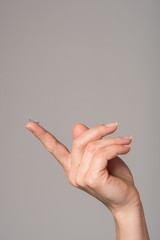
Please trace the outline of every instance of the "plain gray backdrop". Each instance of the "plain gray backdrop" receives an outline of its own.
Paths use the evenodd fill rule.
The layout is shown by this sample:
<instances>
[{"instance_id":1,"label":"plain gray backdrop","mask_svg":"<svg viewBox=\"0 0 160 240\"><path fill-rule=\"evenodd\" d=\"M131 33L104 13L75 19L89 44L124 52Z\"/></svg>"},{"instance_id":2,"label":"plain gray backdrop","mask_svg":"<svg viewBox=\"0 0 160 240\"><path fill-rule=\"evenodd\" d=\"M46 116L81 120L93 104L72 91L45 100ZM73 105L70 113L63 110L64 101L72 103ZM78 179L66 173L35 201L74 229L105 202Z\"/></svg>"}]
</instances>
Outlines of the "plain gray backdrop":
<instances>
[{"instance_id":1,"label":"plain gray backdrop","mask_svg":"<svg viewBox=\"0 0 160 240\"><path fill-rule=\"evenodd\" d=\"M72 126L78 122L85 124L90 128L96 125L114 121L118 121L118 130L110 136L120 136L133 135L131 150L127 155L120 156L130 168L134 177L136 186L140 193L145 213L150 238L156 240L160 238L160 209L159 205L160 199L159 175L160 167L159 127L160 117L159 111L160 51L160 1L137 0L133 1L121 0L114 1L100 0L24 0L0 0L0 124L0 147L0 240L49 240L53 239L70 240L92 239L111 240L115 239L115 227L113 217L107 208L95 198L70 184L61 166L36 137L24 127L29 118L40 121L41 125L53 134L71 150L73 138L72 133Z\"/></svg>"}]
</instances>

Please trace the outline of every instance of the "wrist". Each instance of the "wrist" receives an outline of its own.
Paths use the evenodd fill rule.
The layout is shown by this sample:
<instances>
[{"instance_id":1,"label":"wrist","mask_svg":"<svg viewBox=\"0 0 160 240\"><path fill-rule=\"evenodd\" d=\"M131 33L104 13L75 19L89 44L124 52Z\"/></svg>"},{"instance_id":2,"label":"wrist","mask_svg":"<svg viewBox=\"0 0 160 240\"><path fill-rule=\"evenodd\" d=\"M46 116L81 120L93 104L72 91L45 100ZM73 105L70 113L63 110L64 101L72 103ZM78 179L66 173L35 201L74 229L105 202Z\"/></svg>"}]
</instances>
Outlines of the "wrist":
<instances>
[{"instance_id":1,"label":"wrist","mask_svg":"<svg viewBox=\"0 0 160 240\"><path fill-rule=\"evenodd\" d=\"M140 199L138 199L138 200L131 204L129 204L125 206L114 209L111 209L111 211L115 221L120 223L125 221L123 220L132 216L132 219L136 217L138 216L136 215L142 214L143 210L143 208L142 203Z\"/></svg>"},{"instance_id":2,"label":"wrist","mask_svg":"<svg viewBox=\"0 0 160 240\"><path fill-rule=\"evenodd\" d=\"M120 239L126 240L130 239L131 240L149 240L149 236L145 219L144 212L142 204L142 203L140 200L138 201L131 205L133 206L127 206L122 209L114 211L112 211L116 226L116 232L117 240L122 240Z\"/></svg>"}]
</instances>

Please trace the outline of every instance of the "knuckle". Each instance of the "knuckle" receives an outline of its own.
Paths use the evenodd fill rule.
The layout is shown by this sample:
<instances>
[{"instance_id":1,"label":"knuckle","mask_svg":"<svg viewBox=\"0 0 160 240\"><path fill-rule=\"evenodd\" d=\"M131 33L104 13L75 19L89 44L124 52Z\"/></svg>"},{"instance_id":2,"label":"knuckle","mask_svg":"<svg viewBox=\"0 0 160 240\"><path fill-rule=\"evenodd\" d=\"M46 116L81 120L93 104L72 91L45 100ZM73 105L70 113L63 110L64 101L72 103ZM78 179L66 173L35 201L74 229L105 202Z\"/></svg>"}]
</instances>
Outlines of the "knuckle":
<instances>
[{"instance_id":1,"label":"knuckle","mask_svg":"<svg viewBox=\"0 0 160 240\"><path fill-rule=\"evenodd\" d=\"M51 153L52 155L53 153L53 149L48 146L46 146L47 151Z\"/></svg>"},{"instance_id":2,"label":"knuckle","mask_svg":"<svg viewBox=\"0 0 160 240\"><path fill-rule=\"evenodd\" d=\"M68 179L70 184L76 187L77 186L75 180L72 175L73 174L69 174Z\"/></svg>"},{"instance_id":3,"label":"knuckle","mask_svg":"<svg viewBox=\"0 0 160 240\"><path fill-rule=\"evenodd\" d=\"M96 174L91 173L93 174L91 174L89 171L86 175L84 180L86 185L87 186L93 189L97 188L98 186L98 180Z\"/></svg>"},{"instance_id":4,"label":"knuckle","mask_svg":"<svg viewBox=\"0 0 160 240\"><path fill-rule=\"evenodd\" d=\"M104 125L102 124L98 125L93 128L95 131L103 130L104 129Z\"/></svg>"},{"instance_id":5,"label":"knuckle","mask_svg":"<svg viewBox=\"0 0 160 240\"><path fill-rule=\"evenodd\" d=\"M105 150L101 148L97 150L95 154L95 157L98 158L102 158L104 155L106 151L107 150Z\"/></svg>"},{"instance_id":6,"label":"knuckle","mask_svg":"<svg viewBox=\"0 0 160 240\"><path fill-rule=\"evenodd\" d=\"M97 144L96 141L94 142L89 142L87 145L87 149L86 147L87 151L92 152L95 150Z\"/></svg>"},{"instance_id":7,"label":"knuckle","mask_svg":"<svg viewBox=\"0 0 160 240\"><path fill-rule=\"evenodd\" d=\"M121 137L115 137L113 140L114 145L115 144L118 144L122 142L123 140L123 138Z\"/></svg>"},{"instance_id":8,"label":"knuckle","mask_svg":"<svg viewBox=\"0 0 160 240\"><path fill-rule=\"evenodd\" d=\"M101 148L97 150L94 157L97 158L103 158L108 157L106 158L110 159L118 155L118 148L117 150L116 146L112 145L110 146L109 146L105 148Z\"/></svg>"},{"instance_id":9,"label":"knuckle","mask_svg":"<svg viewBox=\"0 0 160 240\"><path fill-rule=\"evenodd\" d=\"M93 127L93 129L92 130L95 135L100 132L103 132L105 130L103 129L107 129L103 126L105 125L100 125Z\"/></svg>"},{"instance_id":10,"label":"knuckle","mask_svg":"<svg viewBox=\"0 0 160 240\"><path fill-rule=\"evenodd\" d=\"M115 147L118 145L113 145L111 146L106 149L108 158L112 158L116 156L118 153L118 149Z\"/></svg>"},{"instance_id":11,"label":"knuckle","mask_svg":"<svg viewBox=\"0 0 160 240\"><path fill-rule=\"evenodd\" d=\"M76 178L76 184L81 187L84 187L85 186L83 178L79 173Z\"/></svg>"}]
</instances>

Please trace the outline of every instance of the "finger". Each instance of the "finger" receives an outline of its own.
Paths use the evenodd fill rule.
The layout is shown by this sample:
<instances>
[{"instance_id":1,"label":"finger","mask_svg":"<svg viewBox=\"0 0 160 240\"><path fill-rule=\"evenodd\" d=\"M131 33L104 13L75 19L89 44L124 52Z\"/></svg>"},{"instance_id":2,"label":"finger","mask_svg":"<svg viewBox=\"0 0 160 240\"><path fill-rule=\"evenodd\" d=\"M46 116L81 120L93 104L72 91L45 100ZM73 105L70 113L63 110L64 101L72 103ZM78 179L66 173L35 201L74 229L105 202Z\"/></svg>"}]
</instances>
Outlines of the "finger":
<instances>
[{"instance_id":1,"label":"finger","mask_svg":"<svg viewBox=\"0 0 160 240\"><path fill-rule=\"evenodd\" d=\"M114 158L110 161L108 161L107 169L110 174L118 177L119 175L119 177L123 176L123 178L127 178L127 180L131 180L129 181L134 182L134 179L132 173L126 163L118 156Z\"/></svg>"},{"instance_id":2,"label":"finger","mask_svg":"<svg viewBox=\"0 0 160 240\"><path fill-rule=\"evenodd\" d=\"M90 142L87 146L84 152L84 154L80 163L79 170L78 169L78 174L82 175L83 174L88 170L90 163L94 155L98 149L100 149L108 146L117 144L126 145L131 143L132 139L132 137L130 136L126 136L129 138L120 137L116 137L105 139L104 139L97 141Z\"/></svg>"},{"instance_id":3,"label":"finger","mask_svg":"<svg viewBox=\"0 0 160 240\"><path fill-rule=\"evenodd\" d=\"M86 131L78 137L76 138L75 143L76 147L81 148L79 147L83 148L88 142L98 140L110 133L116 130L117 124L115 121L111 127L106 126L108 125L101 124L103 125L98 125L92 128L87 131Z\"/></svg>"},{"instance_id":4,"label":"finger","mask_svg":"<svg viewBox=\"0 0 160 240\"><path fill-rule=\"evenodd\" d=\"M72 154L69 177L70 181L71 182L75 182L78 170L85 148L89 141L92 141L99 140L103 137L113 132L117 129L117 123L115 122L112 127L109 127L103 124L104 125L99 125L92 128L88 130L82 134L73 141Z\"/></svg>"},{"instance_id":5,"label":"finger","mask_svg":"<svg viewBox=\"0 0 160 240\"><path fill-rule=\"evenodd\" d=\"M72 156L72 165L73 167L77 167L79 165L83 155L84 151L84 150L86 146L89 142L99 140L103 137L114 132L117 128L117 123L115 122L112 127L108 127L103 124L104 125L99 125L92 128L87 131L86 131L78 137L73 141Z\"/></svg>"},{"instance_id":6,"label":"finger","mask_svg":"<svg viewBox=\"0 0 160 240\"><path fill-rule=\"evenodd\" d=\"M110 145L120 144L125 145L130 144L132 140L132 136L128 136L124 137L115 137L103 139L91 142L88 143L85 149L85 152L93 152L94 155L94 152L98 150L99 148L106 147Z\"/></svg>"},{"instance_id":7,"label":"finger","mask_svg":"<svg viewBox=\"0 0 160 240\"><path fill-rule=\"evenodd\" d=\"M120 145L114 144L116 145L110 145L110 146L98 149L94 155L94 156L91 162L90 163L89 170L87 171L94 173L98 173L104 170L107 171L107 167L108 161L114 158L118 155L127 154L130 150L130 145Z\"/></svg>"},{"instance_id":8,"label":"finger","mask_svg":"<svg viewBox=\"0 0 160 240\"><path fill-rule=\"evenodd\" d=\"M73 137L76 138L78 137L83 133L89 129L88 127L83 124L79 123L76 123L73 127Z\"/></svg>"},{"instance_id":9,"label":"finger","mask_svg":"<svg viewBox=\"0 0 160 240\"><path fill-rule=\"evenodd\" d=\"M66 173L68 169L68 165L70 160L70 155L71 155L67 148L54 137L51 133L46 130L41 126L38 124L34 122L30 122L25 125L25 127L28 129L38 138L45 147L58 161L62 166L64 169Z\"/></svg>"}]
</instances>

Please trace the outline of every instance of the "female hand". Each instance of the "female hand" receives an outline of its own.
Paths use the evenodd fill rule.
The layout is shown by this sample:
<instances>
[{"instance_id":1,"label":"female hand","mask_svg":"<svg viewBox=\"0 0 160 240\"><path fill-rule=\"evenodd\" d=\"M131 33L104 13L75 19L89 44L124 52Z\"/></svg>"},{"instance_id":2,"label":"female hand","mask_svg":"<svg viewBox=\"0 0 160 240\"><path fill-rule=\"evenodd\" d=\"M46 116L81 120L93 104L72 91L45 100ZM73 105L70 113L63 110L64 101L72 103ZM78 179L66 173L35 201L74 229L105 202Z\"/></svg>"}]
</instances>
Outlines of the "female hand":
<instances>
[{"instance_id":1,"label":"female hand","mask_svg":"<svg viewBox=\"0 0 160 240\"><path fill-rule=\"evenodd\" d=\"M50 133L35 122L28 122L25 127L32 131L35 136L40 140L45 147L58 161L62 166L67 176L70 183L74 186L90 194L99 200L110 209L110 211L114 214L119 211L133 207L140 203L140 196L134 184L133 176L125 163L117 155L127 154L130 150L130 146L128 146L132 140L129 135L128 138L120 137L116 137L101 139L104 137L114 132L117 128L117 124L113 123L109 126L102 124L89 129L84 125L80 123L75 124L73 128L73 136L74 138L71 152Z\"/></svg>"}]
</instances>

